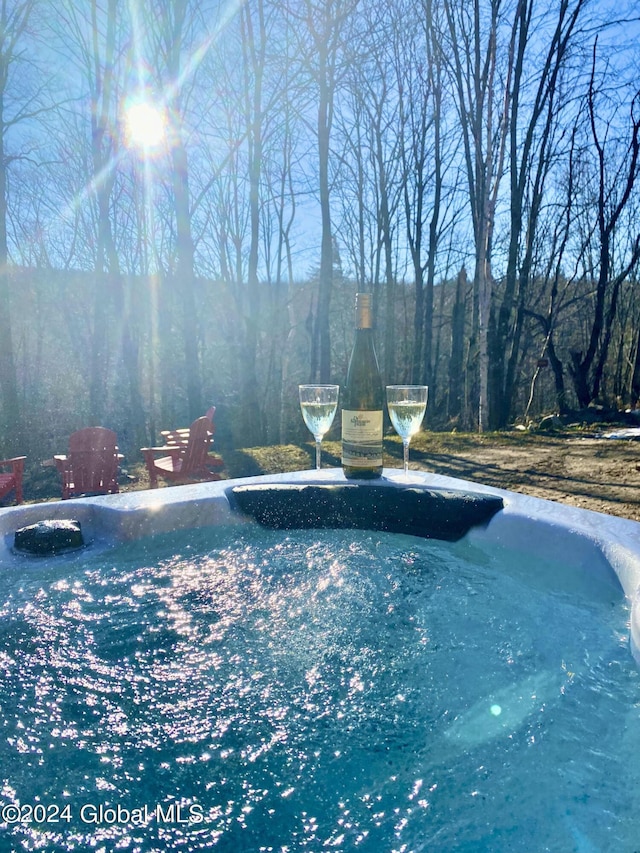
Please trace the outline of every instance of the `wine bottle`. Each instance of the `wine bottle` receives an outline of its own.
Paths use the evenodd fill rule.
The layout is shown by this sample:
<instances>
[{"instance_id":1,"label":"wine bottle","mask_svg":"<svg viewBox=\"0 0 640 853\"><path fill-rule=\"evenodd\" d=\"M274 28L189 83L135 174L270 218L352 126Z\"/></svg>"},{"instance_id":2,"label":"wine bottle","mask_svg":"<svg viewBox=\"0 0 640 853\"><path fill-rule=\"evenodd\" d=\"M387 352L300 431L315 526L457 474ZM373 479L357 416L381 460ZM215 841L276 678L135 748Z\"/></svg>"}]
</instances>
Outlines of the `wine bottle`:
<instances>
[{"instance_id":1,"label":"wine bottle","mask_svg":"<svg viewBox=\"0 0 640 853\"><path fill-rule=\"evenodd\" d=\"M349 364L343 400L342 419L342 466L346 478L368 479L380 477L382 473L383 429L383 388L373 339L371 294L359 292L356 296L356 324L355 340Z\"/></svg>"}]
</instances>

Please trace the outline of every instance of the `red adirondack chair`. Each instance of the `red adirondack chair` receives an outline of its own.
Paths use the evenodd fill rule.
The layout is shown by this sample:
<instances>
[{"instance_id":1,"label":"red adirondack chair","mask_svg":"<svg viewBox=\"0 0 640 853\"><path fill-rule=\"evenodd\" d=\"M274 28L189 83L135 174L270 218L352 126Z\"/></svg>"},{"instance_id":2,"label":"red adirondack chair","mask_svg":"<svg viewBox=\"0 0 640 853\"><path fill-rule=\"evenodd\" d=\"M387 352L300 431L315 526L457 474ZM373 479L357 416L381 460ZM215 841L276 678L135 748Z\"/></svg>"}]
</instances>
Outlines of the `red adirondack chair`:
<instances>
[{"instance_id":1,"label":"red adirondack chair","mask_svg":"<svg viewBox=\"0 0 640 853\"><path fill-rule=\"evenodd\" d=\"M222 479L220 475L211 470L208 453L213 433L211 420L204 415L194 421L188 430L165 431L167 435L172 432L176 434L175 438L162 446L141 448L149 475L151 488L157 488L159 476L175 484L183 484ZM165 454L156 459L158 453Z\"/></svg>"},{"instance_id":2,"label":"red adirondack chair","mask_svg":"<svg viewBox=\"0 0 640 853\"><path fill-rule=\"evenodd\" d=\"M190 427L168 430L164 430L160 432L161 437L164 443L163 447L184 447L188 444L190 432ZM209 449L206 466L213 472L219 472L223 470L225 466L223 458L218 454ZM214 418L216 407L212 406L207 411L204 417L208 419L210 423L209 429L211 433L210 446L213 445L213 436L215 432Z\"/></svg>"},{"instance_id":3,"label":"red adirondack chair","mask_svg":"<svg viewBox=\"0 0 640 853\"><path fill-rule=\"evenodd\" d=\"M23 503L23 492L22 485L24 465L26 457L22 456L4 460L0 460L0 499L7 495L12 491L15 491L15 499L18 504ZM11 468L8 473L2 470L4 468Z\"/></svg>"},{"instance_id":4,"label":"red adirondack chair","mask_svg":"<svg viewBox=\"0 0 640 853\"><path fill-rule=\"evenodd\" d=\"M69 439L69 454L54 456L55 464L62 478L62 500L81 495L113 494L118 492L118 465L121 458L118 450L116 433L104 427L89 427L73 433Z\"/></svg>"}]
</instances>

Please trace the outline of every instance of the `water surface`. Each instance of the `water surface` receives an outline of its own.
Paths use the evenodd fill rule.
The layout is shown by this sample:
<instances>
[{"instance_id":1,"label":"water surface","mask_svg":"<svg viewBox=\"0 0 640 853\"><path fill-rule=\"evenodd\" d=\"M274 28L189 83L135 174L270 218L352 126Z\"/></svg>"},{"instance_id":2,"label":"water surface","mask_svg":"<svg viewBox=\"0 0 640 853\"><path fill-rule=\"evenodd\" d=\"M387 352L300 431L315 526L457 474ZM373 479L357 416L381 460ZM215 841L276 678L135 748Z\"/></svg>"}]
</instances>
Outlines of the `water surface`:
<instances>
[{"instance_id":1,"label":"water surface","mask_svg":"<svg viewBox=\"0 0 640 853\"><path fill-rule=\"evenodd\" d=\"M526 554L359 531L263 532L248 526L165 535L100 554L70 556L50 565L31 560L3 575L0 597L0 806L6 807L0 833L17 849L56 851L113 850L342 851L617 851L637 851L640 776L634 768L640 744L637 671L628 648L628 610L610 578L586 577L571 568L533 562ZM25 813L31 803L50 810Z\"/></svg>"}]
</instances>

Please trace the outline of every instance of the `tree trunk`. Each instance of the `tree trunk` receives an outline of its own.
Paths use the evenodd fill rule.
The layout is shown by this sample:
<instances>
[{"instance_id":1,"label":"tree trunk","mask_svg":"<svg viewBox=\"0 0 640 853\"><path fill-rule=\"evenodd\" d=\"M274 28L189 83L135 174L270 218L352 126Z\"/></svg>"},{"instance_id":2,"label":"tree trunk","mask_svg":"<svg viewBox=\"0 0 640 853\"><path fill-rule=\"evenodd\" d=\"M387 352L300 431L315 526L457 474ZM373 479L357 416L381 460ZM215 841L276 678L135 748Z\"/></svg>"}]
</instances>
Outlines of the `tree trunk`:
<instances>
[{"instance_id":1,"label":"tree trunk","mask_svg":"<svg viewBox=\"0 0 640 853\"><path fill-rule=\"evenodd\" d=\"M640 331L638 331L636 338L636 342L630 391L630 406L635 409L640 401Z\"/></svg>"},{"instance_id":2,"label":"tree trunk","mask_svg":"<svg viewBox=\"0 0 640 853\"><path fill-rule=\"evenodd\" d=\"M25 0L25 2L3 3L0 21L0 244L0 458L24 452L22 429L22 415L18 390L18 381L13 336L8 268L7 218L8 212L7 185L7 165L8 161L5 135L8 124L6 110L6 97L11 68L20 88L20 72L16 68L23 52L20 40L28 28L34 4L32 0ZM15 115L21 113L15 102L8 114L14 116L10 123L16 126Z\"/></svg>"},{"instance_id":3,"label":"tree trunk","mask_svg":"<svg viewBox=\"0 0 640 853\"><path fill-rule=\"evenodd\" d=\"M455 301L452 309L451 322L451 353L449 361L448 407L447 412L449 420L460 419L462 412L464 377L463 373L466 305L467 278L465 269L463 267L457 278Z\"/></svg>"},{"instance_id":4,"label":"tree trunk","mask_svg":"<svg viewBox=\"0 0 640 853\"><path fill-rule=\"evenodd\" d=\"M329 173L331 114L330 93L331 89L328 78L328 59L323 49L320 61L320 85L317 128L318 140L319 188L321 219L321 250L317 309L315 321L314 335L317 352L317 367L316 371L318 382L327 383L331 380L330 308L333 280L333 246L330 201L330 190Z\"/></svg>"},{"instance_id":5,"label":"tree trunk","mask_svg":"<svg viewBox=\"0 0 640 853\"><path fill-rule=\"evenodd\" d=\"M243 441L251 447L264 442L264 428L257 367L260 317L261 311L261 294L258 274L260 231L260 185L262 166L263 138L262 115L262 88L264 68L264 47L266 40L263 15L263 6L261 1L256 4L257 34L249 5L242 9L243 40L247 54L245 61L246 77L245 86L247 133L249 156L249 206L250 236L248 266L248 299L246 303L244 344L242 354L242 392L241 396Z\"/></svg>"},{"instance_id":6,"label":"tree trunk","mask_svg":"<svg viewBox=\"0 0 640 853\"><path fill-rule=\"evenodd\" d=\"M559 414L566 414L568 410L564 377L563 365L556 352L553 337L550 336L547 343L547 353L549 357L549 361L554 375L554 380L556 403Z\"/></svg>"},{"instance_id":7,"label":"tree trunk","mask_svg":"<svg viewBox=\"0 0 640 853\"><path fill-rule=\"evenodd\" d=\"M185 360L185 379L189 416L191 422L203 414L201 371L199 352L199 334L197 301L195 293L194 254L189 197L188 158L180 134L176 132L176 139L172 147L173 184L174 194L174 208L176 220L176 235L177 253L176 282L182 305L183 324L182 329ZM174 128L178 126L174 121Z\"/></svg>"},{"instance_id":8,"label":"tree trunk","mask_svg":"<svg viewBox=\"0 0 640 853\"><path fill-rule=\"evenodd\" d=\"M442 60L438 48L438 39L434 29L433 12L430 2L427 9L427 52L434 108L433 120L434 132L434 180L433 198L429 228L429 243L428 248L425 291L423 352L422 357L423 362L422 381L434 391L432 399L435 404L435 382L437 367L433 357L433 314L434 292L440 221L440 212L443 184L443 170L441 136L442 114Z\"/></svg>"},{"instance_id":9,"label":"tree trunk","mask_svg":"<svg viewBox=\"0 0 640 853\"><path fill-rule=\"evenodd\" d=\"M382 143L382 137L377 126L376 131L376 156L378 164L380 201L379 210L380 233L384 251L385 281L385 321L384 344L384 376L391 382L396 373L395 320L395 282L393 264L392 233L392 226L389 199L389 190Z\"/></svg>"},{"instance_id":10,"label":"tree trunk","mask_svg":"<svg viewBox=\"0 0 640 853\"><path fill-rule=\"evenodd\" d=\"M486 432L489 426L489 326L491 311L491 297L492 287L491 277L488 273L487 266L487 258L479 257L477 265L476 277L478 292L478 380L479 386L478 409L478 432Z\"/></svg>"},{"instance_id":11,"label":"tree trunk","mask_svg":"<svg viewBox=\"0 0 640 853\"><path fill-rule=\"evenodd\" d=\"M6 271L6 261L0 260L2 267L0 274L0 304L2 308L0 312L0 392L1 396L0 415L0 454L4 458L20 453L21 419L18 392L17 375L13 348L8 275ZM4 197L0 195L0 204L4 212L5 207ZM0 213L0 231L5 217ZM0 258L3 251L0 247Z\"/></svg>"},{"instance_id":12,"label":"tree trunk","mask_svg":"<svg viewBox=\"0 0 640 853\"><path fill-rule=\"evenodd\" d=\"M0 392L1 396L0 417L0 457L4 458L20 452L21 420L11 318L11 304L7 266L8 257L7 236L7 199L6 162L3 115L4 107L4 99L0 93Z\"/></svg>"},{"instance_id":13,"label":"tree trunk","mask_svg":"<svg viewBox=\"0 0 640 853\"><path fill-rule=\"evenodd\" d=\"M88 68L88 75L94 75L91 80L92 100L92 160L93 174L91 184L95 186L98 220L97 224L98 236L95 260L95 273L93 285L93 310L91 344L91 364L89 398L90 417L93 425L104 425L108 386L108 368L111 348L108 333L110 327L109 318L113 294L110 285L109 272L117 275L117 255L113 246L110 215L110 199L113 186L113 174L109 166L115 147L109 130L111 114L114 108L114 63L116 20L116 1L110 0L107 5L107 16L103 47L104 55L100 54L101 29L99 24L97 3L93 0L91 7L93 62ZM115 269L109 270L110 261L116 264Z\"/></svg>"}]
</instances>

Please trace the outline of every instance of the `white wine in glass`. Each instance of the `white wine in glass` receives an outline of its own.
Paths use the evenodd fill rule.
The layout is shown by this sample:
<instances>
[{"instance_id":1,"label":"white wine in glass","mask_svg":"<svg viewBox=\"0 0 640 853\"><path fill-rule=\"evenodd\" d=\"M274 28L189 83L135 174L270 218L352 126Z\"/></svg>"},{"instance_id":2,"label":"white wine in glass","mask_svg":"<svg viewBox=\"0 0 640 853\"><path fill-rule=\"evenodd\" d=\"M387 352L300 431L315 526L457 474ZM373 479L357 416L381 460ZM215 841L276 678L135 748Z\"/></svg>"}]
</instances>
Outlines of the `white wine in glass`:
<instances>
[{"instance_id":1,"label":"white wine in glass","mask_svg":"<svg viewBox=\"0 0 640 853\"><path fill-rule=\"evenodd\" d=\"M390 417L393 427L403 441L403 462L404 476L408 477L409 448L410 440L419 430L426 411L428 387L416 385L392 385L387 387L387 404Z\"/></svg>"},{"instance_id":2,"label":"white wine in glass","mask_svg":"<svg viewBox=\"0 0 640 853\"><path fill-rule=\"evenodd\" d=\"M302 414L305 424L314 437L316 445L316 470L321 469L321 445L323 437L330 428L333 422L337 408L339 391L339 385L299 385L299 397Z\"/></svg>"}]
</instances>

